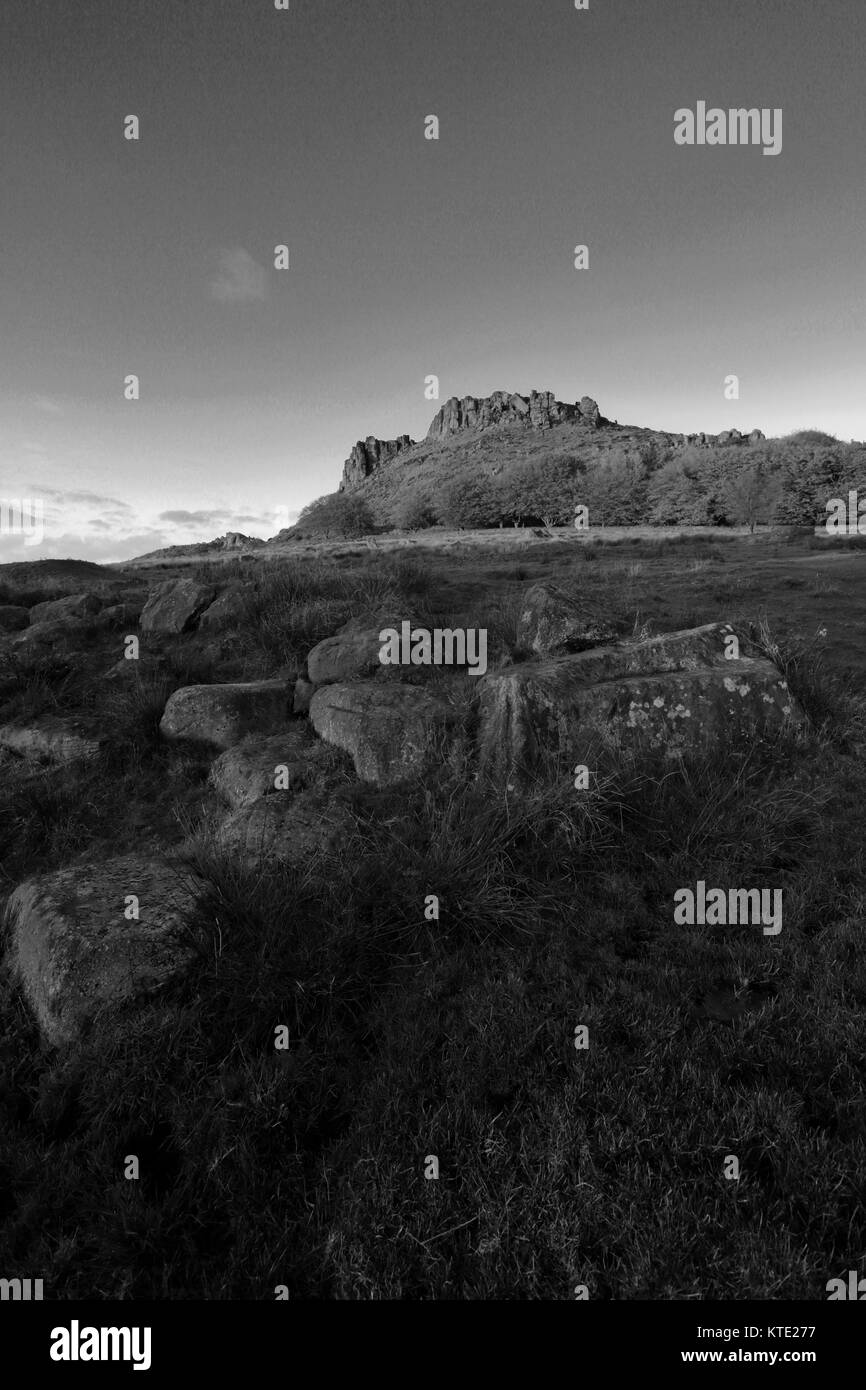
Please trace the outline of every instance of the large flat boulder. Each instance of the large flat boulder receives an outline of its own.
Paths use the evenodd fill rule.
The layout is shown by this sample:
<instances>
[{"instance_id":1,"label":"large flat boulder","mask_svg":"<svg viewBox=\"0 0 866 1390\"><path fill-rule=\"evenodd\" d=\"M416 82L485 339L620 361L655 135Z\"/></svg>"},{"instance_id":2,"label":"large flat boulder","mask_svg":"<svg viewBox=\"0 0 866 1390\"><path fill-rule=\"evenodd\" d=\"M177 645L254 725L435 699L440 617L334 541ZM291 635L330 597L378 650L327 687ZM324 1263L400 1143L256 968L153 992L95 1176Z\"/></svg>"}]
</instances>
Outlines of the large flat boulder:
<instances>
[{"instance_id":1,"label":"large flat boulder","mask_svg":"<svg viewBox=\"0 0 866 1390\"><path fill-rule=\"evenodd\" d=\"M509 777L532 776L547 755L562 755L589 766L602 748L624 749L642 746L671 756L703 748L741 746L803 719L779 670L769 660L743 656L727 661L723 654L725 629L709 627L633 644L630 650L588 653L527 664L484 678L480 691L479 755L484 770ZM657 670L633 671L640 664L657 663Z\"/></svg>"},{"instance_id":2,"label":"large flat boulder","mask_svg":"<svg viewBox=\"0 0 866 1390\"><path fill-rule=\"evenodd\" d=\"M349 752L353 758L357 774L363 780L384 785L393 784L420 770L427 764L435 738L451 722L452 712L448 705L424 689L393 682L359 681L352 683L336 683L318 688L311 701L309 715L313 727L324 740Z\"/></svg>"},{"instance_id":3,"label":"large flat boulder","mask_svg":"<svg viewBox=\"0 0 866 1390\"><path fill-rule=\"evenodd\" d=\"M355 828L355 821L346 807L326 791L307 789L298 793L280 792L259 799L235 811L223 824L217 833L216 841L219 851L244 867L253 869L267 863L283 863L297 868L315 855L326 852L346 842Z\"/></svg>"},{"instance_id":4,"label":"large flat boulder","mask_svg":"<svg viewBox=\"0 0 866 1390\"><path fill-rule=\"evenodd\" d=\"M29 610L29 620L31 625L47 622L63 621L70 618L84 619L97 613L103 607L101 598L91 591L54 600L37 603Z\"/></svg>"},{"instance_id":5,"label":"large flat boulder","mask_svg":"<svg viewBox=\"0 0 866 1390\"><path fill-rule=\"evenodd\" d=\"M61 766L76 762L93 760L99 754L101 743L98 733L84 721L74 717L42 715L28 720L22 719L0 725L0 746L26 760Z\"/></svg>"},{"instance_id":6,"label":"large flat boulder","mask_svg":"<svg viewBox=\"0 0 866 1390\"><path fill-rule=\"evenodd\" d=\"M210 781L217 792L235 809L251 804L263 797L281 792L296 792L314 782L320 774L325 750L321 742L315 738L306 722L295 721L278 734L265 737L251 736L221 754L211 767Z\"/></svg>"},{"instance_id":7,"label":"large flat boulder","mask_svg":"<svg viewBox=\"0 0 866 1390\"><path fill-rule=\"evenodd\" d=\"M225 749L232 747L248 735L276 734L285 728L289 720L290 686L285 680L280 679L243 683L200 685L183 687L173 692L167 701L160 725L160 731L167 739L187 739Z\"/></svg>"},{"instance_id":8,"label":"large flat boulder","mask_svg":"<svg viewBox=\"0 0 866 1390\"><path fill-rule=\"evenodd\" d=\"M567 592L551 584L539 583L531 586L524 595L518 619L517 640L521 646L539 655L557 652L574 652L614 641L617 635L614 627L609 621Z\"/></svg>"},{"instance_id":9,"label":"large flat boulder","mask_svg":"<svg viewBox=\"0 0 866 1390\"><path fill-rule=\"evenodd\" d=\"M216 592L213 586L202 584L192 579L167 580L154 588L150 593L141 614L140 627L143 632L179 634L191 629L200 615L208 608L215 598Z\"/></svg>"},{"instance_id":10,"label":"large flat boulder","mask_svg":"<svg viewBox=\"0 0 866 1390\"><path fill-rule=\"evenodd\" d=\"M27 880L14 891L7 906L6 919L10 937L12 966L47 1040L54 1045L74 1043L97 1014L160 988L187 968L194 954L183 932L201 889L194 879L164 863L130 855L100 863L68 868ZM127 917L133 896L138 899L138 921Z\"/></svg>"}]
</instances>

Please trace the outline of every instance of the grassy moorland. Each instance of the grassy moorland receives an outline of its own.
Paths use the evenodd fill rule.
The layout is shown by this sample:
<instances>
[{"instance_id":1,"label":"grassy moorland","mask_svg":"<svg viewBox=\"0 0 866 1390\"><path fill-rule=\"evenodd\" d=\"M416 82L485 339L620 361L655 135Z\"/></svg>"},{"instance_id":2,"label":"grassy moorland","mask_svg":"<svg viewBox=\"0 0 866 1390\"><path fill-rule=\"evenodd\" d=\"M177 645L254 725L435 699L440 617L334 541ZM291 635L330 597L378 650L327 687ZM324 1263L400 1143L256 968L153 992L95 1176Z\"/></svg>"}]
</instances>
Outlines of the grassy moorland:
<instances>
[{"instance_id":1,"label":"grassy moorland","mask_svg":"<svg viewBox=\"0 0 866 1390\"><path fill-rule=\"evenodd\" d=\"M94 626L81 655L0 660L0 719L49 711L87 711L108 738L102 760L77 770L30 772L7 757L0 765L0 896L33 872L132 850L163 850L199 830L195 864L209 888L192 928L200 962L183 984L129 1014L100 1023L75 1055L46 1051L19 992L4 975L0 995L0 1271L45 1279L45 1297L271 1299L280 1284L295 1298L570 1299L582 1283L592 1299L824 1299L825 1283L861 1260L866 1236L863 1007L866 1002L862 809L866 793L866 555L856 546L688 538L581 547L549 539L514 550L503 544L379 554L355 546L318 558L204 568L220 579L255 579L247 617L237 631L145 642L137 673L109 682L103 675L122 653L122 634ZM439 772L394 790L354 789L356 831L340 852L292 869L240 873L208 848L208 756L191 746L163 744L156 728L167 694L183 683L257 678L294 664L350 615L390 605L429 625L488 627L490 667L523 657L514 640L518 596L537 577L572 585L631 634L730 620L776 657L810 716L805 734L673 765L625 758L602 769L588 797L559 766L526 802L476 778L466 743L443 749ZM748 927L677 927L672 894L700 878L713 885L784 888L784 930L775 938ZM409 677L436 681L472 725L475 681L446 672L416 670ZM116 582L129 595L166 574L125 570ZM140 1156L141 1180L123 1179L124 1157ZM276 1025L289 1027L289 1051L274 1051ZM440 920L424 920L428 894L440 897ZM574 1049L576 1025L589 1026L589 1050ZM722 1174L729 1154L740 1158L738 1183ZM426 1156L439 1157L439 1181L424 1179ZM335 752L334 769L353 784L351 765ZM4 601L15 601L16 585L0 572Z\"/></svg>"}]
</instances>

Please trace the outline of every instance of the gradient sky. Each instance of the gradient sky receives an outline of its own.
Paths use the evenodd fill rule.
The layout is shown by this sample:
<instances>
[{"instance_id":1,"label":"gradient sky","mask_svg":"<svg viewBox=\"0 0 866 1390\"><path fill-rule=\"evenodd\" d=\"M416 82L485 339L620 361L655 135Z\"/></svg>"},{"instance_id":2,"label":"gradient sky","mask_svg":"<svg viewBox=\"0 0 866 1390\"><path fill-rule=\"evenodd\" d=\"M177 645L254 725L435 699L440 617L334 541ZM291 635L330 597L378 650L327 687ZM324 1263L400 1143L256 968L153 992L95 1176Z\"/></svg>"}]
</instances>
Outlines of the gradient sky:
<instances>
[{"instance_id":1,"label":"gradient sky","mask_svg":"<svg viewBox=\"0 0 866 1390\"><path fill-rule=\"evenodd\" d=\"M815 425L847 438L866 436L864 234L866 2L858 0L593 0L585 13L566 0L298 0L284 13L265 0L2 0L0 7L2 206L0 220L0 498L45 498L49 533L37 549L0 535L0 560L58 555L112 560L233 529L270 536L312 498L337 488L344 458L360 436L423 435L439 405L424 398L424 377L435 372L447 396L548 388L567 402L589 393L611 419L676 431L762 428L767 435ZM702 100L713 106L783 108L783 152L772 159L754 147L677 147L673 112ZM139 142L123 139L123 118L133 112L142 122ZM123 378L138 373L142 399L124 401ZM290 246L290 270L273 270L273 247ZM589 244L590 270L573 269L575 244ZM724 376L740 376L740 401L724 400ZM439 142L423 139L429 113L442 122Z\"/></svg>"}]
</instances>

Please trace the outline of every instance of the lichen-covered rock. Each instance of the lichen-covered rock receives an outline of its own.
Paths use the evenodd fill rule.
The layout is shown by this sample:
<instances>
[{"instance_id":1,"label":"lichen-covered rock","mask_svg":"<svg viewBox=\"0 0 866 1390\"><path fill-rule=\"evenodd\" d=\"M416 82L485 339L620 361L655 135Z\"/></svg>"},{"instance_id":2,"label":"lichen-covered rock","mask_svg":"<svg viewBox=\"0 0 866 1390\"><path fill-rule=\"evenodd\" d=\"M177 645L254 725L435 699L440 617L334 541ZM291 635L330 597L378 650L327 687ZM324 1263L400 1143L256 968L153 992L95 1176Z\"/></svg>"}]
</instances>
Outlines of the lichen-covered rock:
<instances>
[{"instance_id":1,"label":"lichen-covered rock","mask_svg":"<svg viewBox=\"0 0 866 1390\"><path fill-rule=\"evenodd\" d=\"M266 680L256 682L189 686L178 689L168 699L160 724L160 732L168 739L187 739L208 744L223 749L231 748L249 734L267 735L281 732L288 724L290 691L289 685L284 680Z\"/></svg>"},{"instance_id":2,"label":"lichen-covered rock","mask_svg":"<svg viewBox=\"0 0 866 1390\"><path fill-rule=\"evenodd\" d=\"M192 579L167 580L155 587L149 595L141 615L140 626L143 632L180 634L193 627L197 619L212 603L216 592L213 586L201 584Z\"/></svg>"},{"instance_id":3,"label":"lichen-covered rock","mask_svg":"<svg viewBox=\"0 0 866 1390\"><path fill-rule=\"evenodd\" d=\"M217 834L218 850L248 869L275 862L298 868L315 855L331 850L347 841L355 827L355 821L348 809L333 794L314 789L305 789L295 795L281 791L259 799L238 809L223 823Z\"/></svg>"},{"instance_id":4,"label":"lichen-covered rock","mask_svg":"<svg viewBox=\"0 0 866 1390\"><path fill-rule=\"evenodd\" d=\"M588 763L600 748L650 747L671 754L715 746L733 748L803 718L778 668L764 659L740 655L728 661L730 630L718 624L702 628L523 665L484 677L480 687L479 753L482 767L490 774L521 778L531 776L547 755L564 755L578 763Z\"/></svg>"},{"instance_id":5,"label":"lichen-covered rock","mask_svg":"<svg viewBox=\"0 0 866 1390\"><path fill-rule=\"evenodd\" d=\"M31 625L62 621L70 618L77 619L84 619L98 612L102 606L102 601L98 595L91 591L54 600L41 602L33 606L29 611L29 620Z\"/></svg>"},{"instance_id":6,"label":"lichen-covered rock","mask_svg":"<svg viewBox=\"0 0 866 1390\"><path fill-rule=\"evenodd\" d=\"M563 590L550 584L539 583L530 587L523 599L518 620L517 639L519 644L539 655L562 651L578 651L615 640L617 634L612 624Z\"/></svg>"},{"instance_id":7,"label":"lichen-covered rock","mask_svg":"<svg viewBox=\"0 0 866 1390\"><path fill-rule=\"evenodd\" d=\"M314 736L305 720L288 725L282 733L266 737L249 737L220 755L211 767L210 781L219 794L235 809L251 804L263 797L280 792L296 792L311 784L321 775L325 748Z\"/></svg>"},{"instance_id":8,"label":"lichen-covered rock","mask_svg":"<svg viewBox=\"0 0 866 1390\"><path fill-rule=\"evenodd\" d=\"M219 630L230 626L239 627L243 625L249 616L251 605L251 592L249 588L239 587L224 590L203 612L199 621L199 628L203 630L210 629Z\"/></svg>"},{"instance_id":9,"label":"lichen-covered rock","mask_svg":"<svg viewBox=\"0 0 866 1390\"><path fill-rule=\"evenodd\" d=\"M79 718L44 715L27 720L20 720L0 725L0 746L26 760L61 765L91 760L98 756L101 745L100 737L95 729Z\"/></svg>"},{"instance_id":10,"label":"lichen-covered rock","mask_svg":"<svg viewBox=\"0 0 866 1390\"><path fill-rule=\"evenodd\" d=\"M28 879L13 892L7 908L12 967L47 1040L54 1045L74 1043L97 1014L160 988L187 968L194 954L183 932L201 889L196 880L164 863L129 854L106 862L73 867Z\"/></svg>"},{"instance_id":11,"label":"lichen-covered rock","mask_svg":"<svg viewBox=\"0 0 866 1390\"><path fill-rule=\"evenodd\" d=\"M422 769L427 763L437 735L450 724L452 716L450 707L426 690L393 682L360 681L327 685L317 690L312 699L309 714L312 725L324 740L351 753L358 776L363 780L384 785L391 785Z\"/></svg>"},{"instance_id":12,"label":"lichen-covered rock","mask_svg":"<svg viewBox=\"0 0 866 1390\"><path fill-rule=\"evenodd\" d=\"M13 649L17 652L40 657L78 648L87 642L91 624L91 620L69 617L60 619L43 621L32 625L20 631L11 638Z\"/></svg>"}]
</instances>

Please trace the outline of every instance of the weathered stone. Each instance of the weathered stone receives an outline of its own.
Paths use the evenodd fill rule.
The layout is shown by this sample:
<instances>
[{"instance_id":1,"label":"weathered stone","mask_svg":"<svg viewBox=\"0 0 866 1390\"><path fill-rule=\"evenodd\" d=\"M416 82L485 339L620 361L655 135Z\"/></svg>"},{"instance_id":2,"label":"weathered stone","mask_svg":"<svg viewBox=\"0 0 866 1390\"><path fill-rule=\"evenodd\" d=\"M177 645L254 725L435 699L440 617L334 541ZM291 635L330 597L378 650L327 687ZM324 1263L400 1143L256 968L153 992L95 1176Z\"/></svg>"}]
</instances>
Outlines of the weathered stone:
<instances>
[{"instance_id":1,"label":"weathered stone","mask_svg":"<svg viewBox=\"0 0 866 1390\"><path fill-rule=\"evenodd\" d=\"M94 759L100 753L101 741L97 733L83 721L76 718L45 715L25 721L17 721L0 725L0 746L27 760L62 765Z\"/></svg>"},{"instance_id":2,"label":"weathered stone","mask_svg":"<svg viewBox=\"0 0 866 1390\"><path fill-rule=\"evenodd\" d=\"M777 668L766 660L740 655L737 659L725 660L725 627L710 624L704 628L525 665L484 678L480 691L480 758L483 769L501 775L532 775L547 754L562 754L578 763L590 761L599 748L650 747L671 755L710 746L734 747L803 718Z\"/></svg>"},{"instance_id":3,"label":"weathered stone","mask_svg":"<svg viewBox=\"0 0 866 1390\"><path fill-rule=\"evenodd\" d=\"M380 669L379 654L382 644L378 634L384 629L378 623L374 626L362 628L346 628L317 644L307 656L307 669L310 681L316 686L341 681L348 681Z\"/></svg>"},{"instance_id":4,"label":"weathered stone","mask_svg":"<svg viewBox=\"0 0 866 1390\"><path fill-rule=\"evenodd\" d=\"M42 601L29 609L29 620L31 625L61 621L71 618L76 619L84 619L98 612L102 606L102 601L98 595L91 591L50 601Z\"/></svg>"},{"instance_id":5,"label":"weathered stone","mask_svg":"<svg viewBox=\"0 0 866 1390\"><path fill-rule=\"evenodd\" d=\"M20 631L12 640L15 651L39 656L52 654L59 651L74 649L86 641L92 625L87 619L68 618L41 622Z\"/></svg>"},{"instance_id":6,"label":"weathered stone","mask_svg":"<svg viewBox=\"0 0 866 1390\"><path fill-rule=\"evenodd\" d=\"M164 986L187 968L194 953L182 934L200 890L195 880L165 864L130 855L100 863L68 868L26 880L12 894L7 909L13 969L48 1041L54 1045L73 1044L96 1015ZM139 920L128 920L124 913L130 895L138 899Z\"/></svg>"},{"instance_id":7,"label":"weathered stone","mask_svg":"<svg viewBox=\"0 0 866 1390\"><path fill-rule=\"evenodd\" d=\"M151 591L141 615L140 626L142 631L179 634L190 629L203 611L213 602L215 591L214 586L201 584L192 579L167 580Z\"/></svg>"},{"instance_id":8,"label":"weathered stone","mask_svg":"<svg viewBox=\"0 0 866 1390\"><path fill-rule=\"evenodd\" d=\"M279 732L286 726L289 715L289 687L283 680L245 683L200 685L179 688L168 698L160 724L160 732L168 739L187 739L212 745L224 749L232 747L249 734L265 735Z\"/></svg>"},{"instance_id":9,"label":"weathered stone","mask_svg":"<svg viewBox=\"0 0 866 1390\"><path fill-rule=\"evenodd\" d=\"M264 738L250 737L223 753L213 764L209 780L219 793L235 809L251 804L263 797L280 792L295 792L309 785L321 775L324 747L313 736L306 721L286 726L284 732Z\"/></svg>"},{"instance_id":10,"label":"weathered stone","mask_svg":"<svg viewBox=\"0 0 866 1390\"><path fill-rule=\"evenodd\" d=\"M249 616L251 596L248 588L233 588L224 590L202 614L199 623L199 629L219 629L229 626L241 626Z\"/></svg>"},{"instance_id":11,"label":"weathered stone","mask_svg":"<svg viewBox=\"0 0 866 1390\"><path fill-rule=\"evenodd\" d=\"M105 608L99 613L97 621L99 627L118 627L125 626L130 629L139 623L143 605L134 603L119 603Z\"/></svg>"},{"instance_id":12,"label":"weathered stone","mask_svg":"<svg viewBox=\"0 0 866 1390\"><path fill-rule=\"evenodd\" d=\"M29 609L14 605L0 605L0 631L8 632L21 630L27 627L30 620Z\"/></svg>"},{"instance_id":13,"label":"weathered stone","mask_svg":"<svg viewBox=\"0 0 866 1390\"><path fill-rule=\"evenodd\" d=\"M414 441L406 434L393 441L384 441L371 436L355 445L345 463L339 490L342 491L356 486L383 464L388 462L399 454L412 447Z\"/></svg>"},{"instance_id":14,"label":"weathered stone","mask_svg":"<svg viewBox=\"0 0 866 1390\"><path fill-rule=\"evenodd\" d=\"M310 789L297 793L278 792L255 801L234 812L224 823L217 834L217 844L220 851L251 869L268 862L278 862L298 867L318 853L325 852L346 841L354 828L355 823L350 813L333 795Z\"/></svg>"},{"instance_id":15,"label":"weathered stone","mask_svg":"<svg viewBox=\"0 0 866 1390\"><path fill-rule=\"evenodd\" d=\"M530 587L524 597L518 621L517 638L520 645L540 655L557 651L577 651L614 640L617 634L612 624L590 610L567 592L552 585L540 583Z\"/></svg>"},{"instance_id":16,"label":"weathered stone","mask_svg":"<svg viewBox=\"0 0 866 1390\"><path fill-rule=\"evenodd\" d=\"M444 702L421 688L394 683L360 682L327 685L317 690L312 699L309 714L314 728L325 741L344 749L352 755L358 776L367 781L389 786L420 770L427 764L435 736L450 723L452 711Z\"/></svg>"}]
</instances>

